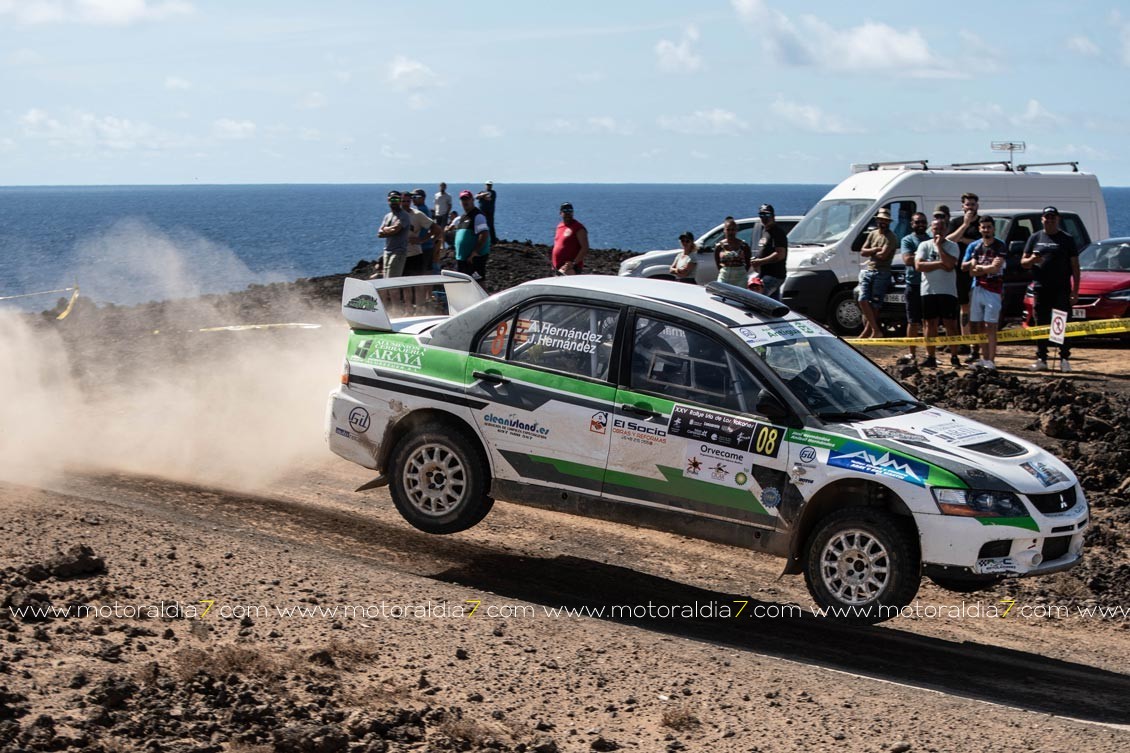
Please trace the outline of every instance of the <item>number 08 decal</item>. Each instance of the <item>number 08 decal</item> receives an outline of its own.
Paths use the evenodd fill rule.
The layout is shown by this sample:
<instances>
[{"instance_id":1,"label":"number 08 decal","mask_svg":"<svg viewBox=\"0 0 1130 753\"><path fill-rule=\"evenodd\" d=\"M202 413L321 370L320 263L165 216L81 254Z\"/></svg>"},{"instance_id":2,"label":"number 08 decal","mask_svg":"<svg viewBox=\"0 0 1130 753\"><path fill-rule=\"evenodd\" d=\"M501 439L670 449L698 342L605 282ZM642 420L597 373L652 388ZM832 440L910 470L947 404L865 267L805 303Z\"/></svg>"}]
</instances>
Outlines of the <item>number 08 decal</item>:
<instances>
[{"instance_id":1,"label":"number 08 decal","mask_svg":"<svg viewBox=\"0 0 1130 753\"><path fill-rule=\"evenodd\" d=\"M780 442L782 430L774 426L763 424L755 424L750 449L755 454L776 458L779 452L781 442Z\"/></svg>"}]
</instances>

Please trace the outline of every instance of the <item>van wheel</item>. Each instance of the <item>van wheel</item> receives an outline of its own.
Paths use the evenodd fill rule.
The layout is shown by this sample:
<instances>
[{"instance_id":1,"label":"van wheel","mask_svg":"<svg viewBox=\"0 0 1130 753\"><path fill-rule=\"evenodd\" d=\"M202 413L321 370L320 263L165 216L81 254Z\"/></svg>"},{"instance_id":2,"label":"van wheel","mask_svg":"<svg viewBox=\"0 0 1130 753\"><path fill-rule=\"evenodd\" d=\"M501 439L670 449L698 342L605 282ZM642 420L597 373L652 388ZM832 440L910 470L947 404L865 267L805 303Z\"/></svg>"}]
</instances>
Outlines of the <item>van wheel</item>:
<instances>
[{"instance_id":1,"label":"van wheel","mask_svg":"<svg viewBox=\"0 0 1130 753\"><path fill-rule=\"evenodd\" d=\"M906 523L882 510L866 507L838 509L823 519L808 541L805 571L806 583L815 602L827 611L825 616L843 622L858 624L873 624L895 616L897 611L911 602L920 585L921 567L912 531Z\"/></svg>"},{"instance_id":2,"label":"van wheel","mask_svg":"<svg viewBox=\"0 0 1130 753\"><path fill-rule=\"evenodd\" d=\"M859 334L862 330L864 322L862 312L855 297L854 289L844 289L834 294L829 305L829 324L832 330L842 336L851 336Z\"/></svg>"},{"instance_id":3,"label":"van wheel","mask_svg":"<svg viewBox=\"0 0 1130 753\"><path fill-rule=\"evenodd\" d=\"M466 530L481 521L493 506L493 499L486 495L486 474L489 466L476 441L463 430L445 424L427 423L413 429L398 441L391 454L389 466L391 496L400 514L415 528L432 534L447 534Z\"/></svg>"}]
</instances>

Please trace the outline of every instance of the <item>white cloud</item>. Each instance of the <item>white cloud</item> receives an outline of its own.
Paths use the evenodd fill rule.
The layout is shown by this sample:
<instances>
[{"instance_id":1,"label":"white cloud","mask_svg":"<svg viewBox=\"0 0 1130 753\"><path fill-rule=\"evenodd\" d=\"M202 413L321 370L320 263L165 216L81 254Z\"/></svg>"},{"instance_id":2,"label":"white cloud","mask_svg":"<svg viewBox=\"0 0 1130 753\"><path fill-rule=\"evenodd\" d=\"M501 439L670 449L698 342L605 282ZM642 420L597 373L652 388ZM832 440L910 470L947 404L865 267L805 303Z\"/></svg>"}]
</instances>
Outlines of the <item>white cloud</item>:
<instances>
[{"instance_id":1,"label":"white cloud","mask_svg":"<svg viewBox=\"0 0 1130 753\"><path fill-rule=\"evenodd\" d=\"M480 137L484 138L493 139L502 137L504 135L504 131L500 128L492 124L482 124L478 130Z\"/></svg>"},{"instance_id":2,"label":"white cloud","mask_svg":"<svg viewBox=\"0 0 1130 753\"><path fill-rule=\"evenodd\" d=\"M239 140L251 138L256 133L256 124L249 120L238 120L227 118L223 118L214 121L212 130L214 137L227 140Z\"/></svg>"},{"instance_id":3,"label":"white cloud","mask_svg":"<svg viewBox=\"0 0 1130 753\"><path fill-rule=\"evenodd\" d=\"M328 103L326 96L320 92L313 91L306 94L299 103L299 107L303 109L320 109L325 107Z\"/></svg>"},{"instance_id":4,"label":"white cloud","mask_svg":"<svg viewBox=\"0 0 1130 753\"><path fill-rule=\"evenodd\" d=\"M655 46L654 50L659 68L669 72L692 72L701 70L704 66L702 57L695 52L693 48L700 36L697 27L690 25L684 32L680 41L676 42L665 39L659 41Z\"/></svg>"},{"instance_id":5,"label":"white cloud","mask_svg":"<svg viewBox=\"0 0 1130 753\"><path fill-rule=\"evenodd\" d=\"M191 82L182 78L174 76L167 76L164 80L164 88L170 90L187 90L191 88Z\"/></svg>"},{"instance_id":6,"label":"white cloud","mask_svg":"<svg viewBox=\"0 0 1130 753\"><path fill-rule=\"evenodd\" d=\"M1021 112L1009 112L999 105L971 105L959 108L956 122L964 130L985 131L1005 125L1021 128L1033 129L1054 128L1066 122L1064 117L1050 111L1036 99L1030 99Z\"/></svg>"},{"instance_id":7,"label":"white cloud","mask_svg":"<svg viewBox=\"0 0 1130 753\"><path fill-rule=\"evenodd\" d=\"M408 96L407 104L410 110L422 110L428 108L430 105L430 100L421 94L417 93L414 93Z\"/></svg>"},{"instance_id":8,"label":"white cloud","mask_svg":"<svg viewBox=\"0 0 1130 753\"><path fill-rule=\"evenodd\" d=\"M1067 41L1067 45L1068 49L1077 54L1087 57L1096 57L1100 55L1101 51L1097 44L1088 37L1080 34L1069 37Z\"/></svg>"},{"instance_id":9,"label":"white cloud","mask_svg":"<svg viewBox=\"0 0 1130 753\"><path fill-rule=\"evenodd\" d=\"M110 115L97 115L85 112L74 112L58 117L38 108L32 108L18 119L25 138L44 140L55 146L87 148L105 148L122 151L136 149L164 149L188 145L188 139L161 131L148 123Z\"/></svg>"},{"instance_id":10,"label":"white cloud","mask_svg":"<svg viewBox=\"0 0 1130 753\"><path fill-rule=\"evenodd\" d=\"M720 108L714 108L709 110L699 110L688 115L676 116L661 116L658 120L658 124L662 129L686 134L707 135L732 134L746 130L749 126L734 113Z\"/></svg>"},{"instance_id":11,"label":"white cloud","mask_svg":"<svg viewBox=\"0 0 1130 753\"><path fill-rule=\"evenodd\" d=\"M770 106L770 111L781 123L807 132L831 134L838 134L859 132L858 128L848 125L839 118L826 113L820 108L814 105L807 105L785 100L782 96L778 96Z\"/></svg>"},{"instance_id":12,"label":"white cloud","mask_svg":"<svg viewBox=\"0 0 1130 753\"><path fill-rule=\"evenodd\" d=\"M764 45L766 54L775 62L792 66L813 66L832 71L879 72L893 75L926 78L955 78L964 76L956 66L935 54L922 34L915 28L900 30L883 23L868 21L854 27L837 27L812 14L800 15L796 21L769 6L762 0L730 0L740 18L753 28Z\"/></svg>"},{"instance_id":13,"label":"white cloud","mask_svg":"<svg viewBox=\"0 0 1130 753\"><path fill-rule=\"evenodd\" d=\"M1031 127L1053 127L1065 123L1065 118L1049 111L1037 99L1030 99L1027 103L1025 109L1022 113L1012 116L1010 120L1013 125Z\"/></svg>"},{"instance_id":14,"label":"white cloud","mask_svg":"<svg viewBox=\"0 0 1130 753\"><path fill-rule=\"evenodd\" d=\"M0 0L0 18L8 17L20 24L31 25L54 23L75 23L114 26L123 26L142 21L158 20L192 13L194 9L192 4L183 0L165 0L158 2L147 0Z\"/></svg>"},{"instance_id":15,"label":"white cloud","mask_svg":"<svg viewBox=\"0 0 1130 753\"><path fill-rule=\"evenodd\" d=\"M1122 63L1127 66L1130 66L1130 21L1125 20L1118 11L1112 11L1110 15L1110 20L1111 24L1116 30L1121 46L1120 55Z\"/></svg>"},{"instance_id":16,"label":"white cloud","mask_svg":"<svg viewBox=\"0 0 1130 753\"><path fill-rule=\"evenodd\" d=\"M392 146L386 144L381 146L380 153L385 158L401 161L406 161L411 159L411 155L409 154L396 151Z\"/></svg>"},{"instance_id":17,"label":"white cloud","mask_svg":"<svg viewBox=\"0 0 1130 753\"><path fill-rule=\"evenodd\" d=\"M299 131L299 138L304 141L313 142L321 141L321 134L319 130L310 128L304 128Z\"/></svg>"},{"instance_id":18,"label":"white cloud","mask_svg":"<svg viewBox=\"0 0 1130 753\"><path fill-rule=\"evenodd\" d=\"M402 55L398 55L387 66L387 80L396 90L409 90L437 86L441 84L438 76L432 69L422 62L410 59Z\"/></svg>"},{"instance_id":19,"label":"white cloud","mask_svg":"<svg viewBox=\"0 0 1130 753\"><path fill-rule=\"evenodd\" d=\"M591 135L595 134L628 135L634 133L634 125L629 122L621 122L610 116L590 116L583 119L569 119L560 117L538 123L535 127L539 131L556 135Z\"/></svg>"}]
</instances>

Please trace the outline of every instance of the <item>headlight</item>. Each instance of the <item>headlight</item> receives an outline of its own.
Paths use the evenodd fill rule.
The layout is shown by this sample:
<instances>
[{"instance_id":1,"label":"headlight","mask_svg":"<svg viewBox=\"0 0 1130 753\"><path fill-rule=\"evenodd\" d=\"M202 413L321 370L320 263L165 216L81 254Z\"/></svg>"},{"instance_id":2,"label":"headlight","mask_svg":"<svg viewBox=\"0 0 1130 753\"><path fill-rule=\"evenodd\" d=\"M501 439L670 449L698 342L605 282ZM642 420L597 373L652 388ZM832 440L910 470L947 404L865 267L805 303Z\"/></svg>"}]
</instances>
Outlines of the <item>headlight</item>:
<instances>
[{"instance_id":1,"label":"headlight","mask_svg":"<svg viewBox=\"0 0 1130 753\"><path fill-rule=\"evenodd\" d=\"M1107 295L1106 297L1111 300L1122 301L1130 301L1130 288L1115 291Z\"/></svg>"},{"instance_id":2,"label":"headlight","mask_svg":"<svg viewBox=\"0 0 1130 753\"><path fill-rule=\"evenodd\" d=\"M620 275L628 274L634 272L643 262L643 258L632 258L621 263L619 271Z\"/></svg>"},{"instance_id":3,"label":"headlight","mask_svg":"<svg viewBox=\"0 0 1130 753\"><path fill-rule=\"evenodd\" d=\"M1011 492L979 490L969 490L942 488L933 488L932 491L939 509L943 514L970 517L1020 517L1027 516L1028 512L1017 495Z\"/></svg>"},{"instance_id":4,"label":"headlight","mask_svg":"<svg viewBox=\"0 0 1130 753\"><path fill-rule=\"evenodd\" d=\"M822 266L828 262L830 258L834 255L834 251L821 251L812 253L807 256L802 258L797 262L796 267L801 268Z\"/></svg>"}]
</instances>

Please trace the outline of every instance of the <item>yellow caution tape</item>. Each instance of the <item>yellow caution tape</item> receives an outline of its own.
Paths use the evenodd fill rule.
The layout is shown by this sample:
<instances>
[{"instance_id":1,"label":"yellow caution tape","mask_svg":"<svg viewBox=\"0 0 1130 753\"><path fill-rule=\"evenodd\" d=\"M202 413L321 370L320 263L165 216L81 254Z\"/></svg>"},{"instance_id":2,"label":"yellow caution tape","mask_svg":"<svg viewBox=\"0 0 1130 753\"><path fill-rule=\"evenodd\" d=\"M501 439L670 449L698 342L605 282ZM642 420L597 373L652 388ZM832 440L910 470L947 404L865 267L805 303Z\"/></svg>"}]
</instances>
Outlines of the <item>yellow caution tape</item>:
<instances>
[{"instance_id":1,"label":"yellow caution tape","mask_svg":"<svg viewBox=\"0 0 1130 753\"><path fill-rule=\"evenodd\" d=\"M890 346L972 344L984 343L988 340L985 334L969 335L938 336L933 338L919 337L854 339L847 339L846 342L858 346ZM1130 318L1109 319L1071 322L1066 325L1064 337L1113 334L1130 332ZM1050 326L1039 326L1004 330L997 333L997 343L1048 339L1050 332Z\"/></svg>"},{"instance_id":2,"label":"yellow caution tape","mask_svg":"<svg viewBox=\"0 0 1130 753\"><path fill-rule=\"evenodd\" d=\"M66 307L56 318L58 320L63 320L70 314L79 296L79 286L76 284L73 289L72 295Z\"/></svg>"}]
</instances>

